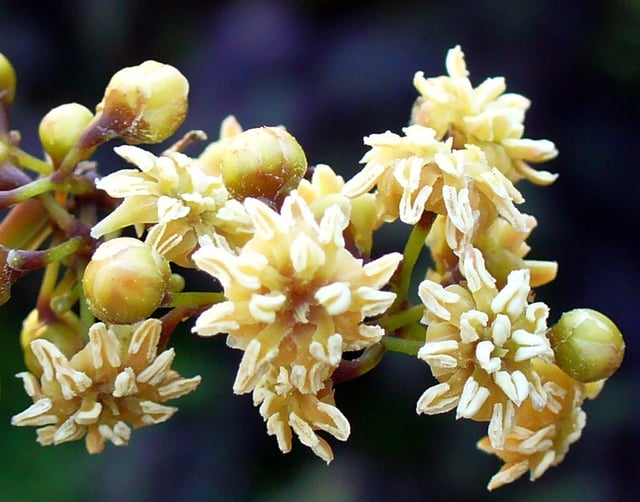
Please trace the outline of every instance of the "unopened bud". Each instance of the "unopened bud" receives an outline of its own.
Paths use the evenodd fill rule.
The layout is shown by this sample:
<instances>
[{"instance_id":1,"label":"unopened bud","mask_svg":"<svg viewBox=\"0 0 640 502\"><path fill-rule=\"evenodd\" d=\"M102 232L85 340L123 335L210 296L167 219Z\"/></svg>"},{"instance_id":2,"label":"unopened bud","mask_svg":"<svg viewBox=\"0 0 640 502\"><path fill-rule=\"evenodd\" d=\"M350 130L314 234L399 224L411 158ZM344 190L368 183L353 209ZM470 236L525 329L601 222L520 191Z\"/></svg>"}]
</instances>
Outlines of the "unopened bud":
<instances>
[{"instance_id":1,"label":"unopened bud","mask_svg":"<svg viewBox=\"0 0 640 502\"><path fill-rule=\"evenodd\" d=\"M101 114L100 125L110 130L126 142L132 144L161 142L171 136L183 122L187 114L189 83L182 73L172 66L152 60L148 60L137 66L124 68L113 75L106 89L103 99L96 108L97 113Z\"/></svg>"},{"instance_id":2,"label":"unopened bud","mask_svg":"<svg viewBox=\"0 0 640 502\"><path fill-rule=\"evenodd\" d=\"M51 314L51 318L43 318L37 309L33 309L23 322L20 339L24 354L24 359L27 369L39 379L43 371L42 367L35 356L30 345L33 340L44 339L53 343L69 359L85 345L84 335L81 331L81 325L80 321L75 313L68 311L61 315Z\"/></svg>"},{"instance_id":3,"label":"unopened bud","mask_svg":"<svg viewBox=\"0 0 640 502\"><path fill-rule=\"evenodd\" d=\"M278 204L291 190L295 189L306 172L307 164L305 153L295 138L282 127L261 127L244 131L228 140L221 164L223 181L233 197L240 200L250 197L268 200Z\"/></svg>"},{"instance_id":4,"label":"unopened bud","mask_svg":"<svg viewBox=\"0 0 640 502\"><path fill-rule=\"evenodd\" d=\"M16 76L15 71L9 60L0 52L0 102L6 106L10 105L14 100L16 87Z\"/></svg>"},{"instance_id":5,"label":"unopened bud","mask_svg":"<svg viewBox=\"0 0 640 502\"><path fill-rule=\"evenodd\" d=\"M555 355L557 365L570 376L581 382L592 382L610 377L620 366L624 357L625 345L622 335L616 325L604 315L594 310L584 308L569 311L563 314L556 325L552 327L548 335Z\"/></svg>"},{"instance_id":6,"label":"unopened bud","mask_svg":"<svg viewBox=\"0 0 640 502\"><path fill-rule=\"evenodd\" d=\"M89 309L95 316L103 321L116 324L131 324L149 317L160 305L168 290L171 274L168 262L153 248L143 242L133 238L123 237L107 241L98 247L85 270L83 278L83 287Z\"/></svg>"},{"instance_id":7,"label":"unopened bud","mask_svg":"<svg viewBox=\"0 0 640 502\"><path fill-rule=\"evenodd\" d=\"M67 103L54 108L47 113L40 122L39 129L39 137L45 151L50 157L54 165L58 165L76 143L77 143L83 132L93 119L93 113L87 108L77 103ZM85 156L83 160L90 157L95 148L84 151Z\"/></svg>"}]
</instances>

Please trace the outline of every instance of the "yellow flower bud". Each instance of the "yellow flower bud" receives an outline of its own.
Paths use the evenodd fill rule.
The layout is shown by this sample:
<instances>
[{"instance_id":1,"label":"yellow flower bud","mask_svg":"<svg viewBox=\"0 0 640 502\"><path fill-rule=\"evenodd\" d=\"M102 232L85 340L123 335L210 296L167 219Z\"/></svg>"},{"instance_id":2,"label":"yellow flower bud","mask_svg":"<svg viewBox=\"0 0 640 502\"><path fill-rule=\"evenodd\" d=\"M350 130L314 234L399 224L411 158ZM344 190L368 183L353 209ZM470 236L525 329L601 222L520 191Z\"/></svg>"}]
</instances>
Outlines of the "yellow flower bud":
<instances>
[{"instance_id":1,"label":"yellow flower bud","mask_svg":"<svg viewBox=\"0 0 640 502\"><path fill-rule=\"evenodd\" d=\"M147 318L158 308L167 292L170 283L171 271L168 263L156 250L139 240L127 237L121 237L106 242L99 246L86 268L83 278L83 287L89 309L98 318L106 322L118 324L131 324Z\"/></svg>"},{"instance_id":2,"label":"yellow flower bud","mask_svg":"<svg viewBox=\"0 0 640 502\"><path fill-rule=\"evenodd\" d=\"M16 86L16 76L15 71L9 60L0 52L0 102L5 106L9 105L14 101Z\"/></svg>"},{"instance_id":3,"label":"yellow flower bud","mask_svg":"<svg viewBox=\"0 0 640 502\"><path fill-rule=\"evenodd\" d=\"M548 336L556 358L556 364L569 375L580 382L592 382L610 377L620 366L624 356L625 344L622 335L616 325L604 315L592 309L581 308L569 311L563 314L556 325L550 329Z\"/></svg>"},{"instance_id":4,"label":"yellow flower bud","mask_svg":"<svg viewBox=\"0 0 640 502\"><path fill-rule=\"evenodd\" d=\"M87 108L77 103L66 103L50 110L42 119L39 126L39 137L45 151L48 154L55 165L59 164L69 151L77 142L84 131L93 119L93 113ZM83 152L85 156L83 160L90 157L95 148L92 148Z\"/></svg>"},{"instance_id":5,"label":"yellow flower bud","mask_svg":"<svg viewBox=\"0 0 640 502\"><path fill-rule=\"evenodd\" d=\"M175 67L152 60L148 60L137 66L124 68L113 75L106 89L103 99L97 106L96 110L101 116L100 123L128 143L132 144L145 143L157 143L163 141L172 135L184 121L187 113L189 84L186 78Z\"/></svg>"},{"instance_id":6,"label":"yellow flower bud","mask_svg":"<svg viewBox=\"0 0 640 502\"><path fill-rule=\"evenodd\" d=\"M306 171L307 163L305 153L295 138L282 127L265 127L247 130L229 139L221 163L223 181L234 198L242 200L248 197L265 199L279 204L290 191L296 188Z\"/></svg>"},{"instance_id":7,"label":"yellow flower bud","mask_svg":"<svg viewBox=\"0 0 640 502\"><path fill-rule=\"evenodd\" d=\"M43 370L32 350L30 345L33 340L44 339L52 342L68 359L86 344L81 329L80 321L75 313L68 311L59 316L51 312L51 318L43 318L37 309L33 309L24 321L20 337L21 345L23 349L26 368L38 378L42 375Z\"/></svg>"}]
</instances>

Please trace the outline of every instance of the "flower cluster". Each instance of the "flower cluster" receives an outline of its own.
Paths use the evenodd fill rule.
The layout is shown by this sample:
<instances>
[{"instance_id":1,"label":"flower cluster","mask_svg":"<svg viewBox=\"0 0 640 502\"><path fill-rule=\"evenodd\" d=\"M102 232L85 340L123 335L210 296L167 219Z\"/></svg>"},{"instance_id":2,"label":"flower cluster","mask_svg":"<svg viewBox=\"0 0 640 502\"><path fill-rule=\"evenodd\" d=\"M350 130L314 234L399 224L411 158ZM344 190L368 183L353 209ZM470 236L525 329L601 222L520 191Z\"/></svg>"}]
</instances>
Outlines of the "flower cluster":
<instances>
[{"instance_id":1,"label":"flower cluster","mask_svg":"<svg viewBox=\"0 0 640 502\"><path fill-rule=\"evenodd\" d=\"M203 131L191 131L158 155L137 145L164 141L179 128L187 112L188 81L177 69L151 60L115 73L94 113L75 102L56 107L43 118L38 132L46 156L42 160L20 149L18 134L10 134L6 110L14 98L16 81L10 62L0 56L0 209L10 208L0 224L0 303L8 302L12 285L31 270L45 269L35 308L25 321L20 338L28 371L17 374L33 404L13 417L13 425L37 427L38 442L45 446L84 438L90 454L102 451L106 442L124 446L133 429L165 421L177 411L163 403L195 390L201 377L184 378L171 368L175 354L167 345L180 321L193 320L192 332L203 337L225 334L228 346L243 352L232 389L235 394L249 394L282 452L291 451L294 436L328 464L334 455L326 436L347 441L352 426L335 401L338 385L373 370L388 350L412 355L427 364L435 380L417 399L416 413L432 415L455 410L456 417L487 423L487 433L477 447L504 460L504 467L489 481L489 490L513 481L528 471L533 480L562 460L585 426L584 399L594 398L623 360L625 340L606 316L586 308L567 312L550 326L550 306L534 299L534 289L556 278L556 262L530 259L527 240L538 221L519 209L525 199L514 184L524 179L543 186L554 181L555 175L530 166L557 156L552 141L524 139L524 116L530 102L521 95L507 93L504 78L493 78L473 87L459 46L446 55L447 75L428 79L418 71L413 80L418 93L408 128L367 135L362 169L346 181L326 164L309 165L303 148L284 126L243 129L232 115L223 121L219 136L195 158L183 153L189 144L207 139ZM413 227L403 250L376 256L375 238L380 227L391 222ZM114 151L130 165L101 177L91 157L97 148L115 137L125 142ZM211 291L189 291L183 269L199 272ZM416 278L415 263L423 251L433 260L426 274ZM33 180L26 170L39 173Z\"/></svg>"}]
</instances>

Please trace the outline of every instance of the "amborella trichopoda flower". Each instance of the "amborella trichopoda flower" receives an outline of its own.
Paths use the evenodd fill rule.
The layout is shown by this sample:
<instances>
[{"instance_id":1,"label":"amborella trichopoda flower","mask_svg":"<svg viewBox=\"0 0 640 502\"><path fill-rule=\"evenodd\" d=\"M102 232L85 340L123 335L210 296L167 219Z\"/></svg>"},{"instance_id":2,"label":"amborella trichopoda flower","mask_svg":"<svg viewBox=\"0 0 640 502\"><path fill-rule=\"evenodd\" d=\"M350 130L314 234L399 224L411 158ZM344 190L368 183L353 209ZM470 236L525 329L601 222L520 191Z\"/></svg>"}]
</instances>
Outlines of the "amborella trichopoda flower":
<instances>
[{"instance_id":1,"label":"amborella trichopoda flower","mask_svg":"<svg viewBox=\"0 0 640 502\"><path fill-rule=\"evenodd\" d=\"M546 393L531 362L535 358L551 359L553 355L546 335L548 311L547 305L541 302L529 303L530 286L528 269L515 270L508 275L506 284L499 291L495 286L495 280L486 270L481 253L470 247L460 266L465 282L444 287L428 279L419 285L419 295L425 305L424 322L428 324L425 343L418 353L418 357L428 363L433 374L439 383L427 389L418 400L417 413L437 414L456 409L457 418L470 418L481 421L489 420L490 437L495 447L502 445L506 434L512 426L516 408L529 399L535 409L541 409L546 404Z\"/></svg>"},{"instance_id":2,"label":"amborella trichopoda flower","mask_svg":"<svg viewBox=\"0 0 640 502\"><path fill-rule=\"evenodd\" d=\"M401 260L402 254L390 253L366 264L345 248L343 233L349 222L348 215L337 205L328 207L321 219L317 221L304 199L293 192L284 202L279 213L256 199L245 199L244 204L255 228L255 234L236 255L214 245L204 245L192 255L196 265L218 279L223 284L226 301L214 305L197 319L194 331L203 336L228 333L227 344L244 352L234 384L234 392L241 394L256 390L269 372L275 371L279 378L286 377L287 385L271 387L269 391L289 395L315 395L325 389L344 352L362 350L380 341L385 331L375 324L363 324L365 318L383 313L395 299L395 293L382 291Z\"/></svg>"},{"instance_id":3,"label":"amborella trichopoda flower","mask_svg":"<svg viewBox=\"0 0 640 502\"><path fill-rule=\"evenodd\" d=\"M89 330L89 342L69 359L54 344L44 339L37 339L31 342L31 349L43 371L39 378L28 372L17 374L23 381L25 390L34 402L31 406L12 418L12 426L37 426L38 442L44 446L85 438L86 447L89 453L101 453L107 440L118 446L128 444L132 427L137 428L164 422L176 412L177 408L160 404L193 391L200 384L201 377L183 378L171 368L175 354L173 348L157 353L163 323L155 318L131 325L115 325L108 327L102 323L96 323Z\"/></svg>"}]
</instances>

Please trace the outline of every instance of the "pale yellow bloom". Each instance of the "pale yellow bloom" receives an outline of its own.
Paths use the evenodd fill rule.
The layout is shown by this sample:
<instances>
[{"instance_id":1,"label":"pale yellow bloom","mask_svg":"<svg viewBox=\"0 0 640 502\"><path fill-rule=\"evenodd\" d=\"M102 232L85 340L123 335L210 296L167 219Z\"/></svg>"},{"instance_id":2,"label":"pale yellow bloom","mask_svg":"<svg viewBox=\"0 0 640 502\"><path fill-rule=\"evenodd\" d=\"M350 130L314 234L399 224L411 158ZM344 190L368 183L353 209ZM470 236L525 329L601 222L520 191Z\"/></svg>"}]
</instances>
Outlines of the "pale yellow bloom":
<instances>
[{"instance_id":1,"label":"pale yellow bloom","mask_svg":"<svg viewBox=\"0 0 640 502\"><path fill-rule=\"evenodd\" d=\"M513 270L527 268L530 272L530 284L532 288L548 283L556 277L558 262L552 261L525 259L531 247L525 241L537 224L536 220L533 216L522 214L526 229L522 230L515 228L502 218L495 218L487 225L476 231L469 240L471 245L482 252L487 270L496 280L497 288L503 287L506 282L508 274ZM459 278L459 259L454 250L449 247L449 242L456 242L456 237L452 238L449 233L459 231L450 225L446 217L438 216L434 222L425 243L429 247L435 268L428 271L427 278L435 282L446 284L457 282Z\"/></svg>"},{"instance_id":2,"label":"pale yellow bloom","mask_svg":"<svg viewBox=\"0 0 640 502\"><path fill-rule=\"evenodd\" d=\"M439 383L427 389L416 404L418 413L437 414L456 408L456 416L478 420L490 420L491 437L498 446L512 425L515 409L528 399L537 410L546 404L546 393L531 362L535 358L552 358L553 354L546 336L548 308L543 302L529 303L530 286L528 269L511 271L504 287L499 290L495 287L495 280L486 270L481 252L469 247L460 264L460 272L465 281L445 287L430 280L423 281L419 287L419 295L425 306L423 322L427 324L426 341L417 356L428 364Z\"/></svg>"},{"instance_id":3,"label":"pale yellow bloom","mask_svg":"<svg viewBox=\"0 0 640 502\"><path fill-rule=\"evenodd\" d=\"M37 426L38 442L43 445L58 444L83 438L90 453L102 452L106 440L116 445L128 444L132 427L137 428L164 422L176 412L177 408L160 404L188 393L195 389L201 380L199 376L188 379L183 378L171 368L175 354L172 348L157 354L162 324L158 319L150 319L134 325L115 325L108 327L101 323L94 324L89 331L89 342L69 359L52 343L44 339L31 341L31 349L43 371L39 379L27 371L18 374L34 404L11 419L14 426Z\"/></svg>"},{"instance_id":4,"label":"pale yellow bloom","mask_svg":"<svg viewBox=\"0 0 640 502\"><path fill-rule=\"evenodd\" d=\"M451 140L442 142L435 139L435 131L426 127L415 125L403 129L404 137L390 132L368 136L364 142L372 147L363 157L364 168L345 184L342 192L349 197L360 196L376 186L380 216L384 221L392 221L398 217L407 224L416 224L425 210L446 216L447 240L449 247L457 252L472 242L474 234L485 228L499 215L516 228L523 231L527 229L527 222L515 205L524 201L521 194L499 170L490 166L483 152L478 147L471 145L459 150L451 150Z\"/></svg>"},{"instance_id":5,"label":"pale yellow bloom","mask_svg":"<svg viewBox=\"0 0 640 502\"><path fill-rule=\"evenodd\" d=\"M525 402L517 412L513 426L507 434L502 446L497 448L489 435L478 442L478 447L485 452L494 454L505 462L500 471L492 477L488 485L489 491L514 481L530 470L530 480L538 479L549 467L559 464L564 458L570 446L579 439L586 422L586 416L581 406L585 396L590 397L588 391L584 385L572 379L557 367L537 359L532 362L549 397L544 409L537 410L532 407L530 402Z\"/></svg>"},{"instance_id":6,"label":"pale yellow bloom","mask_svg":"<svg viewBox=\"0 0 640 502\"><path fill-rule=\"evenodd\" d=\"M347 419L335 405L334 394L330 380L326 382L325 387L314 394L305 394L296 389L292 383L293 373L283 367L274 367L259 380L253 392L254 405L259 406L259 410L267 425L267 433L276 437L280 450L284 453L290 452L292 445L292 431L295 432L301 443L311 448L314 453L329 464L333 459L333 452L327 441L317 434L318 430L323 431L342 441L346 440L350 434L350 425Z\"/></svg>"},{"instance_id":7,"label":"pale yellow bloom","mask_svg":"<svg viewBox=\"0 0 640 502\"><path fill-rule=\"evenodd\" d=\"M534 140L523 138L525 113L531 104L528 99L518 94L506 93L505 79L501 77L487 79L477 87L473 87L469 79L463 53L460 47L456 46L448 52L446 60L447 76L425 78L423 72L419 71L415 74L414 85L421 95L416 102L412 114L412 123L434 128L438 139L449 137L453 139L453 147L457 149L469 144L477 145L484 151L491 165L496 167L513 182L526 178L535 183L545 185L553 182L557 176L546 171L536 171L526 162L543 162L553 158L558 154L554 144L547 140Z\"/></svg>"},{"instance_id":8,"label":"pale yellow bloom","mask_svg":"<svg viewBox=\"0 0 640 502\"><path fill-rule=\"evenodd\" d=\"M393 302L396 294L382 290L395 270L401 258L400 253L392 253L365 264L346 249L343 233L348 224L349 218L338 205L328 207L318 222L302 197L294 192L285 199L279 214L257 199L246 198L244 203L256 229L255 234L236 255L216 246L204 246L194 253L194 260L198 267L214 276L222 283L227 301L214 305L197 319L194 331L203 336L227 333L227 344L244 352L234 384L234 392L241 394L263 387L269 392L274 392L265 382L265 374L283 378L291 388L280 398L304 399L298 395L316 395L329 388L331 375L341 362L343 353L367 348L381 340L385 330L375 324L362 324L365 318L383 313ZM327 460L326 451L321 456Z\"/></svg>"},{"instance_id":9,"label":"pale yellow bloom","mask_svg":"<svg viewBox=\"0 0 640 502\"><path fill-rule=\"evenodd\" d=\"M373 237L373 232L383 223L377 216L376 194L366 193L354 198L348 198L342 192L345 183L342 177L337 175L329 165L321 164L314 166L311 180L302 179L297 188L297 194L304 199L318 221L322 218L325 210L332 205L338 205L346 214L350 214L349 224L344 232L345 237L349 243L354 243L359 252L364 256L370 256Z\"/></svg>"},{"instance_id":10,"label":"pale yellow bloom","mask_svg":"<svg viewBox=\"0 0 640 502\"><path fill-rule=\"evenodd\" d=\"M183 266L192 266L190 256L202 237L206 236L218 245L231 249L244 243L252 231L249 219L241 204L231 198L220 177L208 175L194 164L193 159L179 152L169 152L158 157L151 153L138 147L124 145L115 148L115 152L140 169L123 169L98 180L97 187L105 191L114 198L124 198L123 202L109 215L93 227L91 235L95 238L131 225L135 226L139 236L146 225L152 225L146 240L168 259Z\"/></svg>"}]
</instances>

